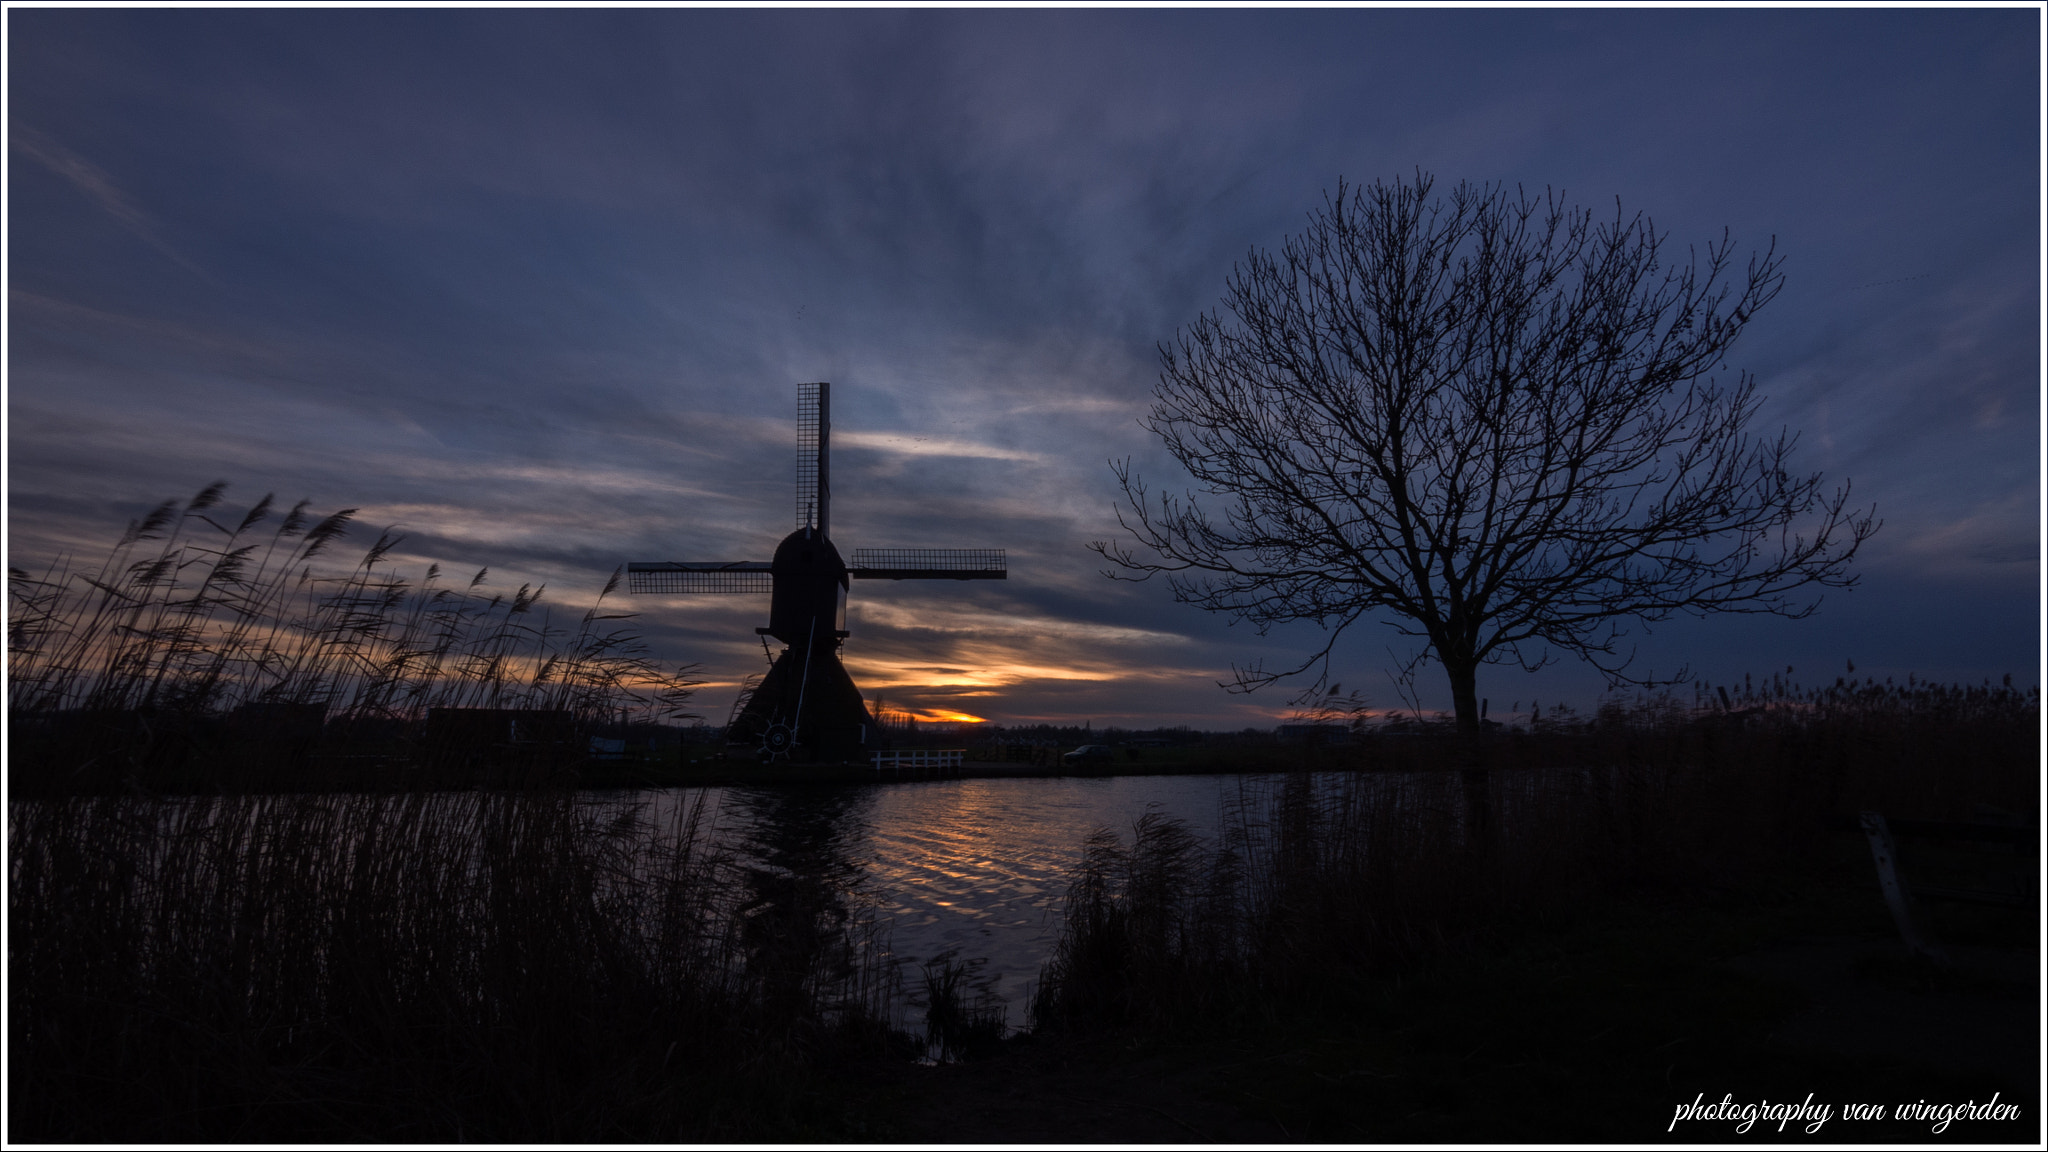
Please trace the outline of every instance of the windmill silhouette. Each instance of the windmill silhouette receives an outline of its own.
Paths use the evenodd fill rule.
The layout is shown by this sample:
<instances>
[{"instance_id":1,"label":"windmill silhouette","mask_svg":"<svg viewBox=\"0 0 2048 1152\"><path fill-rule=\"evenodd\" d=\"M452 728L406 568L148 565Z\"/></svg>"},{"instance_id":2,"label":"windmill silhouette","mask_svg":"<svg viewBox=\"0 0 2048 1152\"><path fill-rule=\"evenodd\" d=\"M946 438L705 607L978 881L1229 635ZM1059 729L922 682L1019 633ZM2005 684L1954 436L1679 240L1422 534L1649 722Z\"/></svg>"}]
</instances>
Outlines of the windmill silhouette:
<instances>
[{"instance_id":1,"label":"windmill silhouette","mask_svg":"<svg viewBox=\"0 0 2048 1152\"><path fill-rule=\"evenodd\" d=\"M846 564L829 538L829 383L799 386L797 529L780 542L771 561L695 562L636 562L627 564L628 591L647 594L770 593L770 624L755 631L786 644L731 726L728 742L757 742L765 758L850 759L878 743L874 722L859 691L839 659L839 647L849 634L844 627L845 597L852 579L1006 579L1006 557L1003 549L886 548L854 550L852 565Z\"/></svg>"}]
</instances>

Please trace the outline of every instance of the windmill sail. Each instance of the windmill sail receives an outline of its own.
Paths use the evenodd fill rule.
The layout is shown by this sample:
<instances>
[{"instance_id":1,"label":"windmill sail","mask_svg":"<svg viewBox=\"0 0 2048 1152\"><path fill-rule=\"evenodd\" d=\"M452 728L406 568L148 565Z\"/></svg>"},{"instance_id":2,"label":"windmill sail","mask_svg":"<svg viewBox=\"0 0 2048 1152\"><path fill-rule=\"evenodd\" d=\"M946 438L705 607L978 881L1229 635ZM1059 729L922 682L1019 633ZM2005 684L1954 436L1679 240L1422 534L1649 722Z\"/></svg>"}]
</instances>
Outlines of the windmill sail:
<instances>
[{"instance_id":1,"label":"windmill sail","mask_svg":"<svg viewBox=\"0 0 2048 1152\"><path fill-rule=\"evenodd\" d=\"M819 535L829 537L829 441L830 421L829 382L799 385L797 495L797 529L815 528Z\"/></svg>"},{"instance_id":2,"label":"windmill sail","mask_svg":"<svg viewBox=\"0 0 2048 1152\"><path fill-rule=\"evenodd\" d=\"M636 562L627 564L628 590L632 593L674 594L712 593L769 593L773 591L771 564L764 562Z\"/></svg>"},{"instance_id":3,"label":"windmill sail","mask_svg":"<svg viewBox=\"0 0 2048 1152\"><path fill-rule=\"evenodd\" d=\"M1006 579L1006 554L1004 549L878 548L857 548L847 571L851 577L869 579Z\"/></svg>"}]
</instances>

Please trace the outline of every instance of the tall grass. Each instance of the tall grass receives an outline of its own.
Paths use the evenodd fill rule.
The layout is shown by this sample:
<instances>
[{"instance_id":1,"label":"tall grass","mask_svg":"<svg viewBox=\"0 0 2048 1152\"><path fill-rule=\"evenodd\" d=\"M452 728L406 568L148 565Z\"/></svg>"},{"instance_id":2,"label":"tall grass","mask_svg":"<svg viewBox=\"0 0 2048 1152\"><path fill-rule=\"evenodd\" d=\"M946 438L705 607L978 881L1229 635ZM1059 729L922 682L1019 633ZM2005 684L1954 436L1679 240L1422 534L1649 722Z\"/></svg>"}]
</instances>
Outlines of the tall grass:
<instances>
[{"instance_id":1,"label":"tall grass","mask_svg":"<svg viewBox=\"0 0 2048 1152\"><path fill-rule=\"evenodd\" d=\"M10 806L10 1134L27 1142L318 1140L659 1142L816 1136L806 1078L825 1061L886 1051L892 987L858 934L836 921L820 932L818 900L756 899L709 842L701 803L668 811L541 792L217 797L166 803L118 795L15 802Z\"/></svg>"},{"instance_id":2,"label":"tall grass","mask_svg":"<svg viewBox=\"0 0 2048 1152\"><path fill-rule=\"evenodd\" d=\"M308 718L329 744L399 736L403 751L416 753L419 725L434 707L564 711L584 723L686 716L692 667L666 671L605 601L618 588L618 573L572 627L555 626L541 605L544 589L524 584L509 595L488 589L485 569L459 587L446 586L436 565L415 582L393 571L389 557L402 539L386 530L351 567L322 568L351 525L354 508L315 518L304 501L279 517L268 495L238 516L222 515L223 484L214 484L182 504L169 500L129 526L97 566L75 570L61 559L39 575L9 568L8 681L17 791L61 790L176 774L203 759L219 770L240 754L275 763L305 750L277 736Z\"/></svg>"},{"instance_id":3,"label":"tall grass","mask_svg":"<svg viewBox=\"0 0 2048 1152\"><path fill-rule=\"evenodd\" d=\"M1202 1024L1340 999L1363 978L1631 892L1681 900L1737 886L1807 852L1859 810L1965 819L1986 808L2029 814L2039 807L2038 689L1842 682L1805 690L1779 677L1732 692L1703 686L1691 706L1669 695L1608 702L1587 722L1556 712L1530 729L1467 742L1450 733L1368 738L1342 754L1386 771L1290 776L1276 793L1244 793L1214 844L1197 841L1177 819L1148 813L1125 838L1104 830L1092 837L1071 887L1061 935L1032 1008L1039 1028L1168 1027ZM1485 826L1470 824L1474 779L1487 789ZM1478 762L1490 772L1453 771Z\"/></svg>"}]
</instances>

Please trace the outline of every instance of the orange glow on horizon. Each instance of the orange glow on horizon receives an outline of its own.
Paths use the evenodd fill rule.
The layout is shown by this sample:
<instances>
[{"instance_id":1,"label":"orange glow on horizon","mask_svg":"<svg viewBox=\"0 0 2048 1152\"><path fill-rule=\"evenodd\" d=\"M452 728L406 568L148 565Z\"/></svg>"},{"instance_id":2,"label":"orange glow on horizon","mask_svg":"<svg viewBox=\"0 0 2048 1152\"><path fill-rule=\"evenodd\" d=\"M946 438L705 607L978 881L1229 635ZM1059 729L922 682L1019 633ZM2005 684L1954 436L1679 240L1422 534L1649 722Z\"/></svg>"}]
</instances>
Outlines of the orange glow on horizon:
<instances>
[{"instance_id":1,"label":"orange glow on horizon","mask_svg":"<svg viewBox=\"0 0 2048 1152\"><path fill-rule=\"evenodd\" d=\"M920 723L946 723L981 724L989 722L984 718L953 710L941 708L923 709L890 705L888 710L891 715L908 715Z\"/></svg>"},{"instance_id":2,"label":"orange glow on horizon","mask_svg":"<svg viewBox=\"0 0 2048 1152\"><path fill-rule=\"evenodd\" d=\"M1008 687L1033 681L1071 681L1102 682L1117 678L1112 672L1053 667L1015 662L976 661L972 671L935 674L925 667L917 665L905 666L866 661L845 660L846 664L858 683L866 690L910 688L968 688L985 690Z\"/></svg>"}]
</instances>

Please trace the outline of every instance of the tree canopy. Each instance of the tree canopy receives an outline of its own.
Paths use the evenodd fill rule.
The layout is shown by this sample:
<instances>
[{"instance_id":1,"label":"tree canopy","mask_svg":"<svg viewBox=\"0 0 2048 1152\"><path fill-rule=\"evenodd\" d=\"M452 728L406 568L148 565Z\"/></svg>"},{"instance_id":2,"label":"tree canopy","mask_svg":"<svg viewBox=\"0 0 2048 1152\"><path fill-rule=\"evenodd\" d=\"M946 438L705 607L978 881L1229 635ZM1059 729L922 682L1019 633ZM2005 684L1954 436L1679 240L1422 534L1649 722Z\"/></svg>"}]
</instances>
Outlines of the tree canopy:
<instances>
[{"instance_id":1,"label":"tree canopy","mask_svg":"<svg viewBox=\"0 0 2048 1152\"><path fill-rule=\"evenodd\" d=\"M1350 625L1385 618L1446 668L1461 727L1477 729L1476 667L1509 660L1533 671L1562 653L1589 661L1614 681L1635 679L1629 626L1721 612L1810 615L1823 588L1853 585L1850 562L1879 522L1793 462L1796 435L1751 432L1761 399L1753 376L1717 377L1738 334L1783 285L1776 245L1739 263L1729 236L1676 260L1648 217L1570 207L1560 195L1465 184L1435 199L1429 175L1336 191L1277 255L1256 250L1228 277L1222 311L1203 315L1161 348L1162 370L1147 424L1196 483L1182 495L1153 491L1128 461L1113 467L1125 499L1118 518L1135 542L1096 542L1116 578L1167 577L1178 600L1268 627L1311 620L1327 629L1322 650L1292 670L1239 669L1234 687L1246 690L1322 667Z\"/></svg>"}]
</instances>

